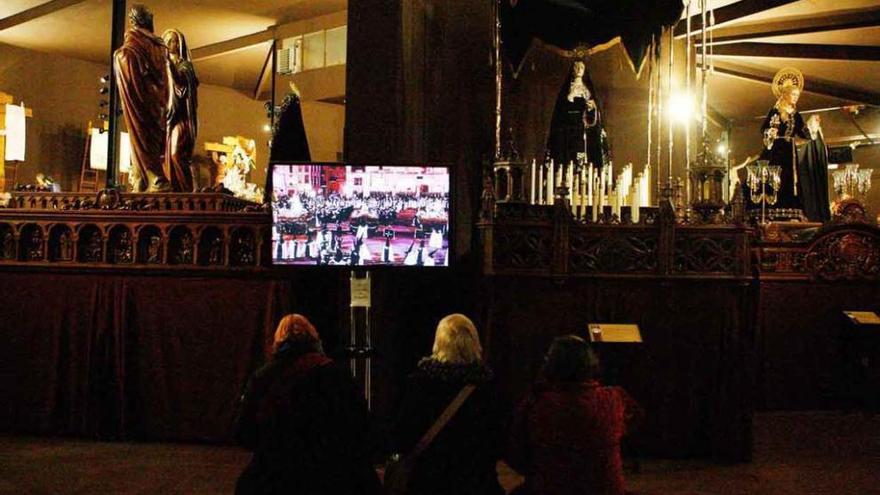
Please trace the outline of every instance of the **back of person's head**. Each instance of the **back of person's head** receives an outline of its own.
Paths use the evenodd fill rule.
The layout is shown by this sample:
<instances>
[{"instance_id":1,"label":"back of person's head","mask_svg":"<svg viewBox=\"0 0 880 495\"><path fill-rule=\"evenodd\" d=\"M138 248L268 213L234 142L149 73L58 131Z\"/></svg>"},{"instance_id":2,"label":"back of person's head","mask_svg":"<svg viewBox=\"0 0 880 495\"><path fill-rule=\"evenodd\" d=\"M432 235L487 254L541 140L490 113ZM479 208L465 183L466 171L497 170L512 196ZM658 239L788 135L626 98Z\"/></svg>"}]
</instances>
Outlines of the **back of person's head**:
<instances>
[{"instance_id":1,"label":"back of person's head","mask_svg":"<svg viewBox=\"0 0 880 495\"><path fill-rule=\"evenodd\" d=\"M282 318L278 325L274 335L273 352L278 351L279 347L285 342L299 342L315 344L320 344L320 338L315 328L309 320L304 316L300 314L288 314Z\"/></svg>"},{"instance_id":2,"label":"back of person's head","mask_svg":"<svg viewBox=\"0 0 880 495\"><path fill-rule=\"evenodd\" d=\"M599 370L599 362L587 341L575 335L564 335L554 339L546 355L541 377L550 382L577 382L596 378Z\"/></svg>"},{"instance_id":3,"label":"back of person's head","mask_svg":"<svg viewBox=\"0 0 880 495\"><path fill-rule=\"evenodd\" d=\"M456 313L447 316L440 320L436 329L432 354L433 358L441 362L455 364L469 364L482 361L482 349L477 331L473 322L465 315Z\"/></svg>"}]
</instances>

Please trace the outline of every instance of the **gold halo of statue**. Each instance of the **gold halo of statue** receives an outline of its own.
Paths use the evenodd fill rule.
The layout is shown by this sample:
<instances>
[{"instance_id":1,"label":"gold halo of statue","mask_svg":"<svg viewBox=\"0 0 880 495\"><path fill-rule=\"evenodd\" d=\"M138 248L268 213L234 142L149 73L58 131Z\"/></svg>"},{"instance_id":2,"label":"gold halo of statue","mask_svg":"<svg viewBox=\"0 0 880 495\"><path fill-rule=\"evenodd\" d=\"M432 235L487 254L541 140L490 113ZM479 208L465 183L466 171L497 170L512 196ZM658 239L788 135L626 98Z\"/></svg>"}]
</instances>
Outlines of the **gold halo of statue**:
<instances>
[{"instance_id":1,"label":"gold halo of statue","mask_svg":"<svg viewBox=\"0 0 880 495\"><path fill-rule=\"evenodd\" d=\"M804 75L799 69L792 67L786 67L779 70L773 78L772 87L773 94L776 98L780 98L783 94L787 87L792 86L796 87L801 91L803 91L805 83Z\"/></svg>"}]
</instances>

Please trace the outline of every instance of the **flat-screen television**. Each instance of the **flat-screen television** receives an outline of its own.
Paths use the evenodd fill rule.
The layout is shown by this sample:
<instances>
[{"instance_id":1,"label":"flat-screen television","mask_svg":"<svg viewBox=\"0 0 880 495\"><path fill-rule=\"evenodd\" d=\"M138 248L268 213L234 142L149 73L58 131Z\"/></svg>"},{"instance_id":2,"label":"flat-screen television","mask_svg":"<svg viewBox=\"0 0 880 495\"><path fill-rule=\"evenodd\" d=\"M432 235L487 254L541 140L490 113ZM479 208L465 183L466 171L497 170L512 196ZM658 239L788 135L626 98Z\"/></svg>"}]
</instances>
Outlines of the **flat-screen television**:
<instances>
[{"instance_id":1,"label":"flat-screen television","mask_svg":"<svg viewBox=\"0 0 880 495\"><path fill-rule=\"evenodd\" d=\"M273 228L272 237L272 260L274 265L356 266L361 268L389 266L412 267L441 267L449 265L450 213L450 172L448 166L432 165L383 165L347 163L273 163L271 167Z\"/></svg>"}]
</instances>

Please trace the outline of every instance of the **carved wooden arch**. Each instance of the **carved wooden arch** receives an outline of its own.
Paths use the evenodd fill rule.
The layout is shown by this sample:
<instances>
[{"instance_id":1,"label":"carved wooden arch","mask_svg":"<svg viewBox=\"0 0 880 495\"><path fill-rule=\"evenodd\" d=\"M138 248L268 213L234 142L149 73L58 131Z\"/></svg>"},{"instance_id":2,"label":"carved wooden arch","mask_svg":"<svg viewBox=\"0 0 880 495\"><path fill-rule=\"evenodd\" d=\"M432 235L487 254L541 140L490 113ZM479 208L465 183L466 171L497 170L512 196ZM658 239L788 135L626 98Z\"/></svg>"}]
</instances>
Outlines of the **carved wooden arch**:
<instances>
[{"instance_id":1,"label":"carved wooden arch","mask_svg":"<svg viewBox=\"0 0 880 495\"><path fill-rule=\"evenodd\" d=\"M849 225L834 227L820 233L810 245L805 258L805 268L812 278L828 281L880 281L880 229L874 226L865 224L859 225Z\"/></svg>"}]
</instances>

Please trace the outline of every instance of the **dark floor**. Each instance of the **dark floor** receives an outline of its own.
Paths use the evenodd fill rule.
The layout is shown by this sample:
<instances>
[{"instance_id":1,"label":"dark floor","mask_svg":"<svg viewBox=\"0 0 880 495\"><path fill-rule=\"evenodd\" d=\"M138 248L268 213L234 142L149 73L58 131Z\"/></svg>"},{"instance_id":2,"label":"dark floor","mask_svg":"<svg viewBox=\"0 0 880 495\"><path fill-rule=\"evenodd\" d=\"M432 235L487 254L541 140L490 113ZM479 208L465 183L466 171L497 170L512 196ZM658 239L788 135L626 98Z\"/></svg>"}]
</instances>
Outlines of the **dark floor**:
<instances>
[{"instance_id":1,"label":"dark floor","mask_svg":"<svg viewBox=\"0 0 880 495\"><path fill-rule=\"evenodd\" d=\"M857 413L814 412L810 413L763 413L755 417L755 461L742 465L719 465L698 461L644 460L641 473L626 475L629 488L642 495L659 494L772 494L776 495L835 494L880 494L880 417ZM200 494L231 493L236 478L249 455L240 449L190 445L103 443L65 439L0 437L0 494ZM519 478L501 463L499 470L502 483L509 489L519 482Z\"/></svg>"}]
</instances>

